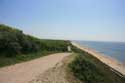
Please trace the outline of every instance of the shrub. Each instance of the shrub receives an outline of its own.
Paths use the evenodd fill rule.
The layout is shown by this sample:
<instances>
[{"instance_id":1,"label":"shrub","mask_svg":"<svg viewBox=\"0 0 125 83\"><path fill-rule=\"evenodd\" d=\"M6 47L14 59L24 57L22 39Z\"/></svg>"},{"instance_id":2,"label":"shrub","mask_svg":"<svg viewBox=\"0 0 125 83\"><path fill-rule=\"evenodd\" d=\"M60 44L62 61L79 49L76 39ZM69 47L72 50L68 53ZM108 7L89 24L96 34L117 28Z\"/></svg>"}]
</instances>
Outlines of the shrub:
<instances>
[{"instance_id":1,"label":"shrub","mask_svg":"<svg viewBox=\"0 0 125 83\"><path fill-rule=\"evenodd\" d=\"M84 55L77 55L75 59L72 63L69 64L69 66L71 70L77 78L81 80L81 81L85 81L87 83L101 83L99 82L103 81L103 76L100 71L90 60L85 58Z\"/></svg>"},{"instance_id":2,"label":"shrub","mask_svg":"<svg viewBox=\"0 0 125 83\"><path fill-rule=\"evenodd\" d=\"M36 52L41 51L54 51L63 52L67 51L67 46L69 45L69 41L55 40L45 40L39 39L35 37L28 35L24 34L23 31L17 29L1 24L0 25L0 54L4 54L6 56L14 56L18 54L24 54Z\"/></svg>"}]
</instances>

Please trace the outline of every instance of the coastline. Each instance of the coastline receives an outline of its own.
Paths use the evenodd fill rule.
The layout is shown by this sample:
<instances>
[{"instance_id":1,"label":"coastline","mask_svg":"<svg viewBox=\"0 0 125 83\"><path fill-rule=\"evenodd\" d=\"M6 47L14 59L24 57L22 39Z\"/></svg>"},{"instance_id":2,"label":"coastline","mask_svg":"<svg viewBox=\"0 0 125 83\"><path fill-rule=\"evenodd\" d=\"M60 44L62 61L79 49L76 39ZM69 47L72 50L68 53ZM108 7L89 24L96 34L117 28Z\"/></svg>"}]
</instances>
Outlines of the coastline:
<instances>
[{"instance_id":1,"label":"coastline","mask_svg":"<svg viewBox=\"0 0 125 83\"><path fill-rule=\"evenodd\" d=\"M85 46L82 46L77 43L73 42L71 42L71 44L82 50L87 52L92 55L98 59L102 62L109 66L110 68L111 66L111 70L118 74L118 75L123 77L124 75L125 77L125 66L123 66L123 64L116 60L110 57L106 56L104 56L104 55L99 53L92 49Z\"/></svg>"}]
</instances>

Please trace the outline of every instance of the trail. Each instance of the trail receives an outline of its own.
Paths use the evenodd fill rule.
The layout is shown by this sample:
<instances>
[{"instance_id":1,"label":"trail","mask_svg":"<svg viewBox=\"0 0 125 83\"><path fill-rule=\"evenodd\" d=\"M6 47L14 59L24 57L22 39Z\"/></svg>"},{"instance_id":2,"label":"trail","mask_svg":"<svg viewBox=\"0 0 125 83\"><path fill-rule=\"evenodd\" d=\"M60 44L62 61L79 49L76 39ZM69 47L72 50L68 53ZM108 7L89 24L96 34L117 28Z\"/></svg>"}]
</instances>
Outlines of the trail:
<instances>
[{"instance_id":1,"label":"trail","mask_svg":"<svg viewBox=\"0 0 125 83\"><path fill-rule=\"evenodd\" d=\"M49 69L53 67L58 63L62 61L64 57L71 55L71 53L55 53L57 54L53 54L43 57L29 61L17 64L14 65L1 68L0 69L0 83L27 83L33 79L35 79L35 77L42 73L43 73Z\"/></svg>"}]
</instances>

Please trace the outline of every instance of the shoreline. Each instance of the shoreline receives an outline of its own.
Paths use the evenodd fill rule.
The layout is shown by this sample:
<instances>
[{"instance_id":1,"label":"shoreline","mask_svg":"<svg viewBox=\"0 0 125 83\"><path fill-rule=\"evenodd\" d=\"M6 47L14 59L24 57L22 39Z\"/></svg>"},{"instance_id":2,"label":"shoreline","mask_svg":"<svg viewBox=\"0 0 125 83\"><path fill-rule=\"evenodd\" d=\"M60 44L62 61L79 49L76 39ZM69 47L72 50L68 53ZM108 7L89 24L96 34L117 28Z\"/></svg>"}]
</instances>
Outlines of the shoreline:
<instances>
[{"instance_id":1,"label":"shoreline","mask_svg":"<svg viewBox=\"0 0 125 83\"><path fill-rule=\"evenodd\" d=\"M98 59L102 62L109 66L110 68L111 66L111 70L117 74L122 77L125 76L125 66L123 66L123 64L116 60L111 57L105 56L102 54L93 49L89 48L85 46L82 46L79 44L71 41L71 44L82 50L87 52L92 55Z\"/></svg>"}]
</instances>

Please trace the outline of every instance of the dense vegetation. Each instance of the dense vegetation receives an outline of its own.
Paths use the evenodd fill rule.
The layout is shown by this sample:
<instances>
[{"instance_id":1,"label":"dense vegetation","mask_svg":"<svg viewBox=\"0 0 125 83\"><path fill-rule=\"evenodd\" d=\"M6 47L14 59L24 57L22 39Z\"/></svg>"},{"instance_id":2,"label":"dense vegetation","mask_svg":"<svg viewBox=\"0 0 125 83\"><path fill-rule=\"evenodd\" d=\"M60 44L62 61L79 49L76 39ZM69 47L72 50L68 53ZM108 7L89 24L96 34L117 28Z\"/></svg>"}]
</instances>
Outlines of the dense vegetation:
<instances>
[{"instance_id":1,"label":"dense vegetation","mask_svg":"<svg viewBox=\"0 0 125 83\"><path fill-rule=\"evenodd\" d=\"M69 64L70 71L73 72L74 76L80 80L84 83L84 82L87 83L125 83L125 77L121 77L117 75L117 74L112 71L111 71L110 67L109 67L100 61L96 58L89 54L81 50L74 47L72 47L74 52L76 53L75 59Z\"/></svg>"},{"instance_id":2,"label":"dense vegetation","mask_svg":"<svg viewBox=\"0 0 125 83\"><path fill-rule=\"evenodd\" d=\"M42 56L49 53L60 52L66 52L67 50L67 46L70 44L69 41L55 40L47 40L39 39L35 37L28 35L24 34L23 31L13 28L12 27L1 24L0 25L0 66L8 65L12 63L20 62L22 61L29 60L35 57Z\"/></svg>"}]
</instances>

